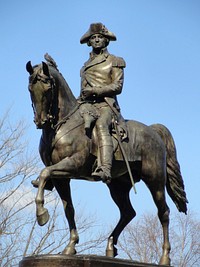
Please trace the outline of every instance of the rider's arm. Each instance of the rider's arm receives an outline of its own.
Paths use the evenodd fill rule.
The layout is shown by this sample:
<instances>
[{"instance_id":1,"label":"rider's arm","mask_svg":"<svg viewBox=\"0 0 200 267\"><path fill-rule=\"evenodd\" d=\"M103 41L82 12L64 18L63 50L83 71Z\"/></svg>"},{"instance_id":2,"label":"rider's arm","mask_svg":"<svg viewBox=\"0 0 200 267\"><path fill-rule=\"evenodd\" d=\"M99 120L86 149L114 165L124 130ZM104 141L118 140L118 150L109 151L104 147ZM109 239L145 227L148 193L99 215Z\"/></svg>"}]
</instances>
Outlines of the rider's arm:
<instances>
[{"instance_id":1,"label":"rider's arm","mask_svg":"<svg viewBox=\"0 0 200 267\"><path fill-rule=\"evenodd\" d=\"M122 58L114 57L116 56L111 56L112 64L112 71L111 78L112 76L112 81L110 84L99 87L96 87L96 86L92 88L93 94L97 95L98 97L102 97L106 96L111 97L120 94L122 90L124 78L124 74L125 62Z\"/></svg>"}]
</instances>

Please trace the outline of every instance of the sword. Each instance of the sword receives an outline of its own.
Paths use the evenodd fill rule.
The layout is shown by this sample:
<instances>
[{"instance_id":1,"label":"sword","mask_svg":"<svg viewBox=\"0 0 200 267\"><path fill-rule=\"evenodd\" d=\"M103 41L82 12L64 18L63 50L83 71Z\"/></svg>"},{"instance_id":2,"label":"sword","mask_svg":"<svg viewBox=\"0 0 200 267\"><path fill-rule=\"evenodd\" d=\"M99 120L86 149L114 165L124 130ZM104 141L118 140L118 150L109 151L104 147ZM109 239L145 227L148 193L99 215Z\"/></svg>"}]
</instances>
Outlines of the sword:
<instances>
[{"instance_id":1,"label":"sword","mask_svg":"<svg viewBox=\"0 0 200 267\"><path fill-rule=\"evenodd\" d=\"M126 154L126 153L123 147L120 136L117 124L118 123L117 120L114 120L114 125L117 136L118 141L121 152L123 157L126 164L127 169L129 174L132 186L135 193L136 195L137 193L134 181L130 167ZM116 111L114 109L110 104L106 97L104 98L106 102L109 106L113 112L116 118L117 116Z\"/></svg>"}]
</instances>

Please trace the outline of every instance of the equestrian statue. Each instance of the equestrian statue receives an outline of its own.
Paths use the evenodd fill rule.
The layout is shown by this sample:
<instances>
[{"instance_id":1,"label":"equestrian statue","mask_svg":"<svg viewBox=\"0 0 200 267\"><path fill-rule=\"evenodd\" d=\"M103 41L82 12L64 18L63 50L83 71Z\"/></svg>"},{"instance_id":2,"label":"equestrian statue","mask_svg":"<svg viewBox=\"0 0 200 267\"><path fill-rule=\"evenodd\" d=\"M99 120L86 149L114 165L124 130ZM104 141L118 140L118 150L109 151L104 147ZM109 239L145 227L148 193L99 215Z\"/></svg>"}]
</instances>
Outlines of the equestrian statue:
<instances>
[{"instance_id":1,"label":"equestrian statue","mask_svg":"<svg viewBox=\"0 0 200 267\"><path fill-rule=\"evenodd\" d=\"M72 201L70 187L70 179L91 181L103 181L109 189L111 197L118 207L120 212L120 220L108 238L106 250L106 256L114 258L117 254L117 243L119 236L127 224L135 217L136 213L132 206L129 196L131 188L135 188L135 184L141 180L146 184L152 196L158 211L158 215L163 231L163 242L162 255L160 261L160 265L170 265L169 216L170 211L166 202L165 189L180 212L187 213L187 200L179 164L177 159L175 143L170 132L164 125L156 124L148 126L133 120L125 120L121 115L117 97L122 92L124 77L124 69L126 64L123 58L110 54L107 49L110 41L115 41L117 37L101 23L93 23L85 34L80 38L80 43L93 47L88 60L81 69L81 88L79 97L75 98L65 79L59 71L56 63L50 55L45 54L46 62L33 66L30 61L26 64L26 68L30 75L28 88L30 93L34 114L34 121L37 127L42 130L39 149L40 155L45 167L41 172L37 180L32 182L34 186L38 187L36 199L36 214L39 225L45 225L49 219L48 211L44 206L44 190L51 190L55 187L63 203L66 218L69 224L70 236L69 242L61 253L71 255L76 253L75 245L79 242L79 238L74 217L75 212Z\"/></svg>"}]
</instances>

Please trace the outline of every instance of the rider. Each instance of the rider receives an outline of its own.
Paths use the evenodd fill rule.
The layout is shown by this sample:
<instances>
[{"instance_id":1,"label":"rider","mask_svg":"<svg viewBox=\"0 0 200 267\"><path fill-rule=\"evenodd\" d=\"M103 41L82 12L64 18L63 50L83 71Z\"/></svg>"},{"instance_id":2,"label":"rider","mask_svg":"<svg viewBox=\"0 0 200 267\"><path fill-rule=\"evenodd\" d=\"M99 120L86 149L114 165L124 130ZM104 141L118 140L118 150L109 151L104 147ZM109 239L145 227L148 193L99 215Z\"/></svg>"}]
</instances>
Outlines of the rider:
<instances>
[{"instance_id":1,"label":"rider","mask_svg":"<svg viewBox=\"0 0 200 267\"><path fill-rule=\"evenodd\" d=\"M122 58L109 54L107 47L110 41L116 41L116 36L111 32L101 23L94 23L90 25L89 30L81 37L80 42L82 44L87 43L88 46L92 46L92 51L90 54L89 60L85 63L81 70L81 87L80 100L84 103L91 103L96 109L98 114L98 118L96 122L96 126L98 141L98 145L100 152L100 164L92 174L93 177L100 178L103 182L109 183L111 179L111 171L113 156L113 145L111 135L111 126L113 117L120 117L120 109L117 100L116 95L120 94L123 86L125 62Z\"/></svg>"}]
</instances>

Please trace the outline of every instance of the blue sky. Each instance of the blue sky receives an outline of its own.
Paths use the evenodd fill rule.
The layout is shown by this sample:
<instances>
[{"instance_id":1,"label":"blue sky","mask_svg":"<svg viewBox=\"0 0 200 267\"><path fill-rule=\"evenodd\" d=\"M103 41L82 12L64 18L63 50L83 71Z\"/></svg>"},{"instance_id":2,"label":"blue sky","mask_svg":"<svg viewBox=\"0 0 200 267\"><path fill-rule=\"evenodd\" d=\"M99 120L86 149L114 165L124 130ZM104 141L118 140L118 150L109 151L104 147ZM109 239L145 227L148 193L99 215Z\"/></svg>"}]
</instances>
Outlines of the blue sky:
<instances>
[{"instance_id":1,"label":"blue sky","mask_svg":"<svg viewBox=\"0 0 200 267\"><path fill-rule=\"evenodd\" d=\"M8 0L0 2L1 43L0 56L1 62L0 66L1 84L0 96L1 102L0 109L1 115L12 105L12 121L23 118L29 126L28 134L29 144L31 148L37 149L41 132L37 130L32 122L33 116L28 90L28 74L25 69L26 62L31 60L33 65L39 63L43 60L43 56L47 51L56 61L59 68L76 96L80 93L80 69L83 63L87 60L90 49L87 45L80 45L79 39L88 29L90 24L94 22L101 22L117 36L117 42L111 42L108 48L110 53L124 58L127 64L125 71L125 81L123 91L118 98L124 118L138 120L148 125L154 123L161 123L169 128L174 138L177 148L178 157L184 179L190 209L200 215L199 198L200 184L199 160L200 146L199 136L200 128L199 121L200 113L199 109L200 91L200 2L196 0L128 0L124 1L104 0L99 1L81 0L43 0L28 1L22 0L15 1ZM80 204L91 213L95 211L100 223L109 224L118 220L118 210L113 203L104 184L72 181L74 205ZM132 204L139 216L145 212L157 212L148 190L142 182L136 184L137 194L131 193ZM167 200L172 212L176 211L174 204L169 200Z\"/></svg>"}]
</instances>

